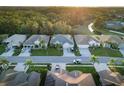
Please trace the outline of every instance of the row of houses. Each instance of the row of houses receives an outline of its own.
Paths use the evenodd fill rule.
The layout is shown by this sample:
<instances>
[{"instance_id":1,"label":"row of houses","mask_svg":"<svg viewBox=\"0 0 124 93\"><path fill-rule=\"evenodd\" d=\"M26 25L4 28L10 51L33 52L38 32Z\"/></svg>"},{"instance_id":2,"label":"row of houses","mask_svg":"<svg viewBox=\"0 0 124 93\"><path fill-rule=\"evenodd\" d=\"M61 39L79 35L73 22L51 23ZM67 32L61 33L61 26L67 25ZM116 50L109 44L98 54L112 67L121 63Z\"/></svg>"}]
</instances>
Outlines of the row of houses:
<instances>
[{"instance_id":1,"label":"row of houses","mask_svg":"<svg viewBox=\"0 0 124 93\"><path fill-rule=\"evenodd\" d=\"M35 49L44 47L47 48L48 46L49 41L51 45L53 44L55 44L53 45L58 44L62 45L63 48L72 47L74 47L76 41L77 46L80 48L88 48L90 46L98 46L102 43L106 44L107 41L108 43L108 41L112 43L115 43L119 45L119 48L124 48L124 37L113 35L92 35L94 36L86 35L74 35L74 39L71 35L63 35L61 34L53 35L50 40L50 36L46 35L33 35L28 38L27 37L26 35L14 34L16 35L13 35L4 40L3 43L7 44L7 45L9 48L14 47L21 47L19 46L23 45L23 48L31 48Z\"/></svg>"}]
</instances>

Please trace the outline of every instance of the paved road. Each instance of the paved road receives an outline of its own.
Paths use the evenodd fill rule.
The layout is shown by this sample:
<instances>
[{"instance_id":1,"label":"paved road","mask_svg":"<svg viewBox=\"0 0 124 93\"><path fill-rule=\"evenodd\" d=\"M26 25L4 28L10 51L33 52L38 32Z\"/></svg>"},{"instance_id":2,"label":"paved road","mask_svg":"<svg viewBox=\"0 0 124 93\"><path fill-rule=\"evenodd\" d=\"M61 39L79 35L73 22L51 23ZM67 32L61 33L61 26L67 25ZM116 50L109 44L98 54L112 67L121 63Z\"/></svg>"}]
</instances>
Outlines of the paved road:
<instances>
[{"instance_id":1,"label":"paved road","mask_svg":"<svg viewBox=\"0 0 124 93\"><path fill-rule=\"evenodd\" d=\"M20 63L25 62L26 59L31 58L33 62L39 63L37 62L42 63L72 63L74 59L81 59L84 61L81 63L85 63L90 62L90 57L71 57L57 56L38 56L24 57L14 56L10 56L12 57L6 57L8 61L13 62L19 62ZM123 59L124 61L124 58L114 58L110 57L112 58L108 57L98 57L98 60L102 63L106 63L111 59L115 59L122 60Z\"/></svg>"}]
</instances>

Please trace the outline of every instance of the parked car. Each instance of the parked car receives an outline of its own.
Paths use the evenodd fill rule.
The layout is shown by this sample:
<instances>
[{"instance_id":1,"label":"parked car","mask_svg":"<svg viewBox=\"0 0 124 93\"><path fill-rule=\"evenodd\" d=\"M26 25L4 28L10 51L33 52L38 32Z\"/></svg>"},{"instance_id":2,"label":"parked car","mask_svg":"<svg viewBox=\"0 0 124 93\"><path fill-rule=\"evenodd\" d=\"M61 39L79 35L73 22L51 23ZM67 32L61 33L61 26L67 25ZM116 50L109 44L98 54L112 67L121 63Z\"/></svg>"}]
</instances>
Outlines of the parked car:
<instances>
[{"instance_id":1,"label":"parked car","mask_svg":"<svg viewBox=\"0 0 124 93\"><path fill-rule=\"evenodd\" d=\"M57 64L55 67L55 70L59 70L60 68L59 64L58 66Z\"/></svg>"},{"instance_id":2,"label":"parked car","mask_svg":"<svg viewBox=\"0 0 124 93\"><path fill-rule=\"evenodd\" d=\"M82 59L74 59L73 62L75 64L80 64L82 61Z\"/></svg>"}]
</instances>

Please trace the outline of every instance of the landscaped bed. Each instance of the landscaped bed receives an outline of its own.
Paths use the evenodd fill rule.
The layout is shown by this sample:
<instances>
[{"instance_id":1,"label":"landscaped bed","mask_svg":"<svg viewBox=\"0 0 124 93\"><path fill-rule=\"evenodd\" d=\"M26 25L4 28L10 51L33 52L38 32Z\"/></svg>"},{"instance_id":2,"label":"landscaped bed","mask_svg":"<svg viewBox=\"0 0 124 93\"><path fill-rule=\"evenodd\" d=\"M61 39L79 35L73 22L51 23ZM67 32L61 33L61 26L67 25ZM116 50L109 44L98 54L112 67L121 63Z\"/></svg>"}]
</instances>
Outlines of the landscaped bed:
<instances>
[{"instance_id":1,"label":"landscaped bed","mask_svg":"<svg viewBox=\"0 0 124 93\"><path fill-rule=\"evenodd\" d=\"M75 66L69 67L71 66L68 67L67 65L66 70L68 71L72 71L76 70L80 71L84 73L91 73L93 76L94 80L96 84L97 85L101 85L100 81L99 80L99 76L96 71L94 67L82 67L78 66L80 67Z\"/></svg>"},{"instance_id":2,"label":"landscaped bed","mask_svg":"<svg viewBox=\"0 0 124 93\"><path fill-rule=\"evenodd\" d=\"M75 56L81 56L79 49L78 49L74 51Z\"/></svg>"},{"instance_id":3,"label":"landscaped bed","mask_svg":"<svg viewBox=\"0 0 124 93\"><path fill-rule=\"evenodd\" d=\"M47 49L32 49L31 52L32 56L62 56L63 54L63 50L58 50L55 48L49 48Z\"/></svg>"},{"instance_id":4,"label":"landscaped bed","mask_svg":"<svg viewBox=\"0 0 124 93\"><path fill-rule=\"evenodd\" d=\"M14 51L13 57L14 56L18 56L21 52L21 48L16 48Z\"/></svg>"},{"instance_id":5,"label":"landscaped bed","mask_svg":"<svg viewBox=\"0 0 124 93\"><path fill-rule=\"evenodd\" d=\"M2 54L5 50L5 46L4 45L0 45L0 54Z\"/></svg>"},{"instance_id":6,"label":"landscaped bed","mask_svg":"<svg viewBox=\"0 0 124 93\"><path fill-rule=\"evenodd\" d=\"M41 80L40 85L43 86L44 85L47 73L48 70L47 67L35 66L31 66L28 70L27 72L29 73L33 71L40 73L41 73Z\"/></svg>"},{"instance_id":7,"label":"landscaped bed","mask_svg":"<svg viewBox=\"0 0 124 93\"><path fill-rule=\"evenodd\" d=\"M110 71L117 72L118 72L122 75L124 75L124 66L123 68L121 67L122 68L118 67L108 67L112 70Z\"/></svg>"},{"instance_id":8,"label":"landscaped bed","mask_svg":"<svg viewBox=\"0 0 124 93\"><path fill-rule=\"evenodd\" d=\"M108 48L96 48L92 49L94 48L89 48L90 51L92 55L99 56L103 56L116 57L123 57L123 56L120 52L119 50L116 50Z\"/></svg>"}]
</instances>

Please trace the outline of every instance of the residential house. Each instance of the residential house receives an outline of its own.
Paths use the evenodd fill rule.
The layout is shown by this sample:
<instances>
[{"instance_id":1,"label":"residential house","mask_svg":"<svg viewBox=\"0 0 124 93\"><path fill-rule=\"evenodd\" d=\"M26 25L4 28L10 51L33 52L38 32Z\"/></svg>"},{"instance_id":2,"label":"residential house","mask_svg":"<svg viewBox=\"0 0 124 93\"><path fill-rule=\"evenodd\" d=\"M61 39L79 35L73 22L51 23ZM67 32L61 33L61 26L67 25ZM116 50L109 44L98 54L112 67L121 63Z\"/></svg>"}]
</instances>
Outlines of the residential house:
<instances>
[{"instance_id":1,"label":"residential house","mask_svg":"<svg viewBox=\"0 0 124 93\"><path fill-rule=\"evenodd\" d=\"M51 86L49 85L56 86L95 86L95 83L93 78L91 74L89 73L83 73L79 71L75 71L69 72L64 71L62 72L58 73L60 72L48 72L45 83L45 86Z\"/></svg>"},{"instance_id":2,"label":"residential house","mask_svg":"<svg viewBox=\"0 0 124 93\"><path fill-rule=\"evenodd\" d=\"M54 35L51 39L50 44L56 45L57 44L63 45L61 46L64 48L73 48L74 46L74 42L72 36L68 35L57 34L59 35Z\"/></svg>"},{"instance_id":3,"label":"residential house","mask_svg":"<svg viewBox=\"0 0 124 93\"><path fill-rule=\"evenodd\" d=\"M5 43L6 44L8 48L19 47L20 47L22 43L26 40L26 35L16 34L14 35L13 35L3 41L3 43Z\"/></svg>"},{"instance_id":4,"label":"residential house","mask_svg":"<svg viewBox=\"0 0 124 93\"><path fill-rule=\"evenodd\" d=\"M31 48L35 49L42 48L47 48L49 40L49 36L45 35L33 35L30 37L24 42L23 47L26 48Z\"/></svg>"},{"instance_id":5,"label":"residential house","mask_svg":"<svg viewBox=\"0 0 124 93\"><path fill-rule=\"evenodd\" d=\"M78 46L81 56L90 57L91 55L90 50L89 52L89 47L92 46L98 46L101 44L97 41L99 40L97 40L91 36L87 35L76 35L74 36L77 47Z\"/></svg>"}]
</instances>

